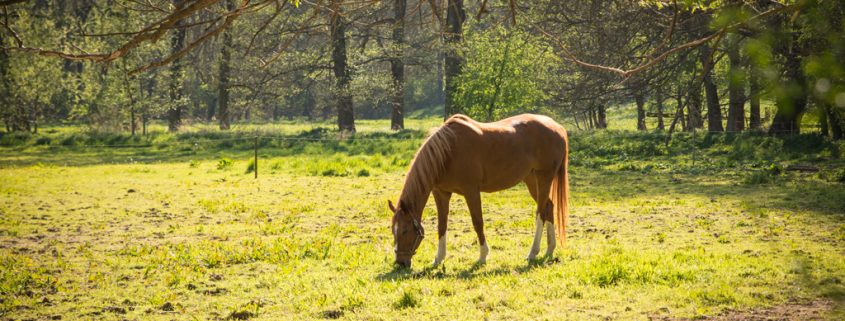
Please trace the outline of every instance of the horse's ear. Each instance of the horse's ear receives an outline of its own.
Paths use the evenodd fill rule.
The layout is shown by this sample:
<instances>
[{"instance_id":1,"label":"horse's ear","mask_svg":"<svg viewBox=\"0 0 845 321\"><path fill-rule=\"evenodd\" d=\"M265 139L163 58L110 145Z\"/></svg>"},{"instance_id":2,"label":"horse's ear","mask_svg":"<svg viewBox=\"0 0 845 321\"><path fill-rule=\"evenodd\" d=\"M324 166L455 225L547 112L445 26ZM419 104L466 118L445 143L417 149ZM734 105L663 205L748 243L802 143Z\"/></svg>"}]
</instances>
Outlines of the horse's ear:
<instances>
[{"instance_id":1,"label":"horse's ear","mask_svg":"<svg viewBox=\"0 0 845 321\"><path fill-rule=\"evenodd\" d=\"M396 213L396 209L392 203L392 201L388 200L388 204L389 208L391 211L391 212Z\"/></svg>"}]
</instances>

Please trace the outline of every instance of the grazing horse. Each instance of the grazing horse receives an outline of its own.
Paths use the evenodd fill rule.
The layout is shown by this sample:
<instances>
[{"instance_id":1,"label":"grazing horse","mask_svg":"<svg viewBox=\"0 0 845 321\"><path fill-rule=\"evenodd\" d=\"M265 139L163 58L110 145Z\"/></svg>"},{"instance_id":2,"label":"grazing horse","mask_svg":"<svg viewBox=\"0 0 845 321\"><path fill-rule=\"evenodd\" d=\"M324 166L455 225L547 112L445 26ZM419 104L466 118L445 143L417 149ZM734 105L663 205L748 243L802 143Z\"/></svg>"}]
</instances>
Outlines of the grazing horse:
<instances>
[{"instance_id":1,"label":"grazing horse","mask_svg":"<svg viewBox=\"0 0 845 321\"><path fill-rule=\"evenodd\" d=\"M438 216L438 249L433 264L438 266L446 257L446 237L449 202L453 193L463 195L468 206L480 248L479 264L485 263L489 250L484 233L480 193L498 191L509 188L524 181L537 205L535 215L536 228L533 242L528 255L528 260L534 259L539 252L544 224L547 230L547 256L551 256L555 248L555 234L563 245L568 215L568 139L565 129L549 117L529 114L523 114L491 123L480 123L464 115L453 115L425 141L413 160L397 205L388 201L389 208L394 213L391 226L394 238L396 264L408 267L424 236L424 229L421 223L423 210L430 194L434 195Z\"/></svg>"}]
</instances>

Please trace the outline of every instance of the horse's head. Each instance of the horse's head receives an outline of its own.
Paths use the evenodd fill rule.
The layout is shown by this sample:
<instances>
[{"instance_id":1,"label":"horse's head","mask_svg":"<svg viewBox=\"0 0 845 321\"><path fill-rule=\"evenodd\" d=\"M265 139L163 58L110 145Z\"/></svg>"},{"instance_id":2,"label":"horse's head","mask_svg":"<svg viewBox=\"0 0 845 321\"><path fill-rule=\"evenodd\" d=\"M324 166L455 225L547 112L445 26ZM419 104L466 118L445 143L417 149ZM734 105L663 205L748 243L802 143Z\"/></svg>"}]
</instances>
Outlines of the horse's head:
<instances>
[{"instance_id":1,"label":"horse's head","mask_svg":"<svg viewBox=\"0 0 845 321\"><path fill-rule=\"evenodd\" d=\"M408 210L404 204L400 201L397 207L393 206L392 202L388 201L389 208L394 214L392 220L391 228L394 238L395 264L405 267L410 267L412 258L420 244L424 236L424 230L418 219Z\"/></svg>"}]
</instances>

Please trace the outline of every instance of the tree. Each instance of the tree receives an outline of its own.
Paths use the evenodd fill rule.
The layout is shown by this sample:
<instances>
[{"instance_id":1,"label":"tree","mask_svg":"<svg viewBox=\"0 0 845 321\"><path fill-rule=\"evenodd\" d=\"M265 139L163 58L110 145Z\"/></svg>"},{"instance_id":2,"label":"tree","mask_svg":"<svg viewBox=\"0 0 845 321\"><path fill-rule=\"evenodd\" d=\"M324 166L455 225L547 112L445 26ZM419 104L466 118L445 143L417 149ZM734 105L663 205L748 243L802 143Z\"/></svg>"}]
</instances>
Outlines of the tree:
<instances>
[{"instance_id":1,"label":"tree","mask_svg":"<svg viewBox=\"0 0 845 321\"><path fill-rule=\"evenodd\" d=\"M181 61L177 58L170 66L170 94L171 104L167 112L168 120L168 130L172 132L178 131L182 121L182 115L184 107L183 96L183 88L182 84L183 78L183 67ZM174 26L176 29L171 38L171 55L175 55L181 51L184 47L186 31L183 27L184 23L184 19L180 19L175 22ZM182 10L185 4L184 0L173 0L173 4L177 11Z\"/></svg>"},{"instance_id":2,"label":"tree","mask_svg":"<svg viewBox=\"0 0 845 321\"><path fill-rule=\"evenodd\" d=\"M331 32L332 56L332 68L335 79L335 97L337 113L337 121L338 127L341 132L349 132L353 133L356 131L354 122L353 97L350 90L351 74L348 63L347 52L347 40L346 35L348 22L342 12L340 0L332 0L331 5L331 12L329 16L329 25Z\"/></svg>"},{"instance_id":3,"label":"tree","mask_svg":"<svg viewBox=\"0 0 845 321\"><path fill-rule=\"evenodd\" d=\"M230 127L229 94L229 83L231 63L232 37L232 30L227 30L223 31L222 42L220 50L220 60L218 86L218 97L217 102L219 107L217 111L219 122L219 128L222 130L228 130ZM226 0L226 9L232 12L235 8L234 0Z\"/></svg>"},{"instance_id":4,"label":"tree","mask_svg":"<svg viewBox=\"0 0 845 321\"><path fill-rule=\"evenodd\" d=\"M463 30L463 24L466 19L466 14L463 5L463 0L447 0L448 2L446 9L446 31L444 36L446 48L444 56L445 76L445 91L444 120L456 112L455 102L456 98L456 81L461 72L463 62L458 52L458 47L461 42Z\"/></svg>"},{"instance_id":5,"label":"tree","mask_svg":"<svg viewBox=\"0 0 845 321\"><path fill-rule=\"evenodd\" d=\"M466 37L463 55L465 63L462 68L462 73L456 80L456 88L453 93L455 105L462 108L452 110L456 113L460 112L476 118L491 121L523 112L538 111L541 104L547 97L544 84L551 79L548 73L557 62L555 57L541 41L521 31L500 28L485 32L472 32Z\"/></svg>"},{"instance_id":6,"label":"tree","mask_svg":"<svg viewBox=\"0 0 845 321\"><path fill-rule=\"evenodd\" d=\"M393 83L392 107L391 120L391 129L398 130L404 128L405 74L404 60L405 40L405 19L407 0L394 0L394 25L392 38L394 43L395 56L391 60L391 72Z\"/></svg>"},{"instance_id":7,"label":"tree","mask_svg":"<svg viewBox=\"0 0 845 321\"><path fill-rule=\"evenodd\" d=\"M728 81L729 103L727 122L727 132L736 132L743 131L745 126L745 111L744 107L745 101L745 88L746 78L740 51L740 39L735 35L728 40L727 51L727 55L729 60Z\"/></svg>"}]
</instances>

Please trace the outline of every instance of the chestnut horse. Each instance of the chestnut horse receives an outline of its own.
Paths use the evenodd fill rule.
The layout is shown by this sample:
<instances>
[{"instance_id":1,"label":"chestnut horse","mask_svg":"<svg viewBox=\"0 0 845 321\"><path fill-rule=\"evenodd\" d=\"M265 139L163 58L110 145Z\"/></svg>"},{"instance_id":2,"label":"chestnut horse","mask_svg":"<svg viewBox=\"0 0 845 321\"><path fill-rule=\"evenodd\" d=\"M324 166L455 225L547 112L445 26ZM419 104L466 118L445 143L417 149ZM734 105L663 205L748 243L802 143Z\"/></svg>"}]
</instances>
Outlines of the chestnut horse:
<instances>
[{"instance_id":1,"label":"chestnut horse","mask_svg":"<svg viewBox=\"0 0 845 321\"><path fill-rule=\"evenodd\" d=\"M480 248L479 264L485 263L489 250L484 233L480 193L498 191L509 188L524 181L537 205L535 215L536 228L533 242L528 255L528 260L533 260L539 252L544 224L547 230L547 256L551 256L556 246L555 237L563 244L568 215L568 139L565 129L549 117L529 114L525 114L490 123L479 123L464 115L453 115L426 140L418 151L408 173L397 206L388 201L390 210L394 213L391 226L394 236L395 264L410 267L411 260L423 238L422 213L430 194L434 195L438 216L438 250L433 265L442 263L446 255L446 237L449 202L453 193L463 195L468 206Z\"/></svg>"}]
</instances>

